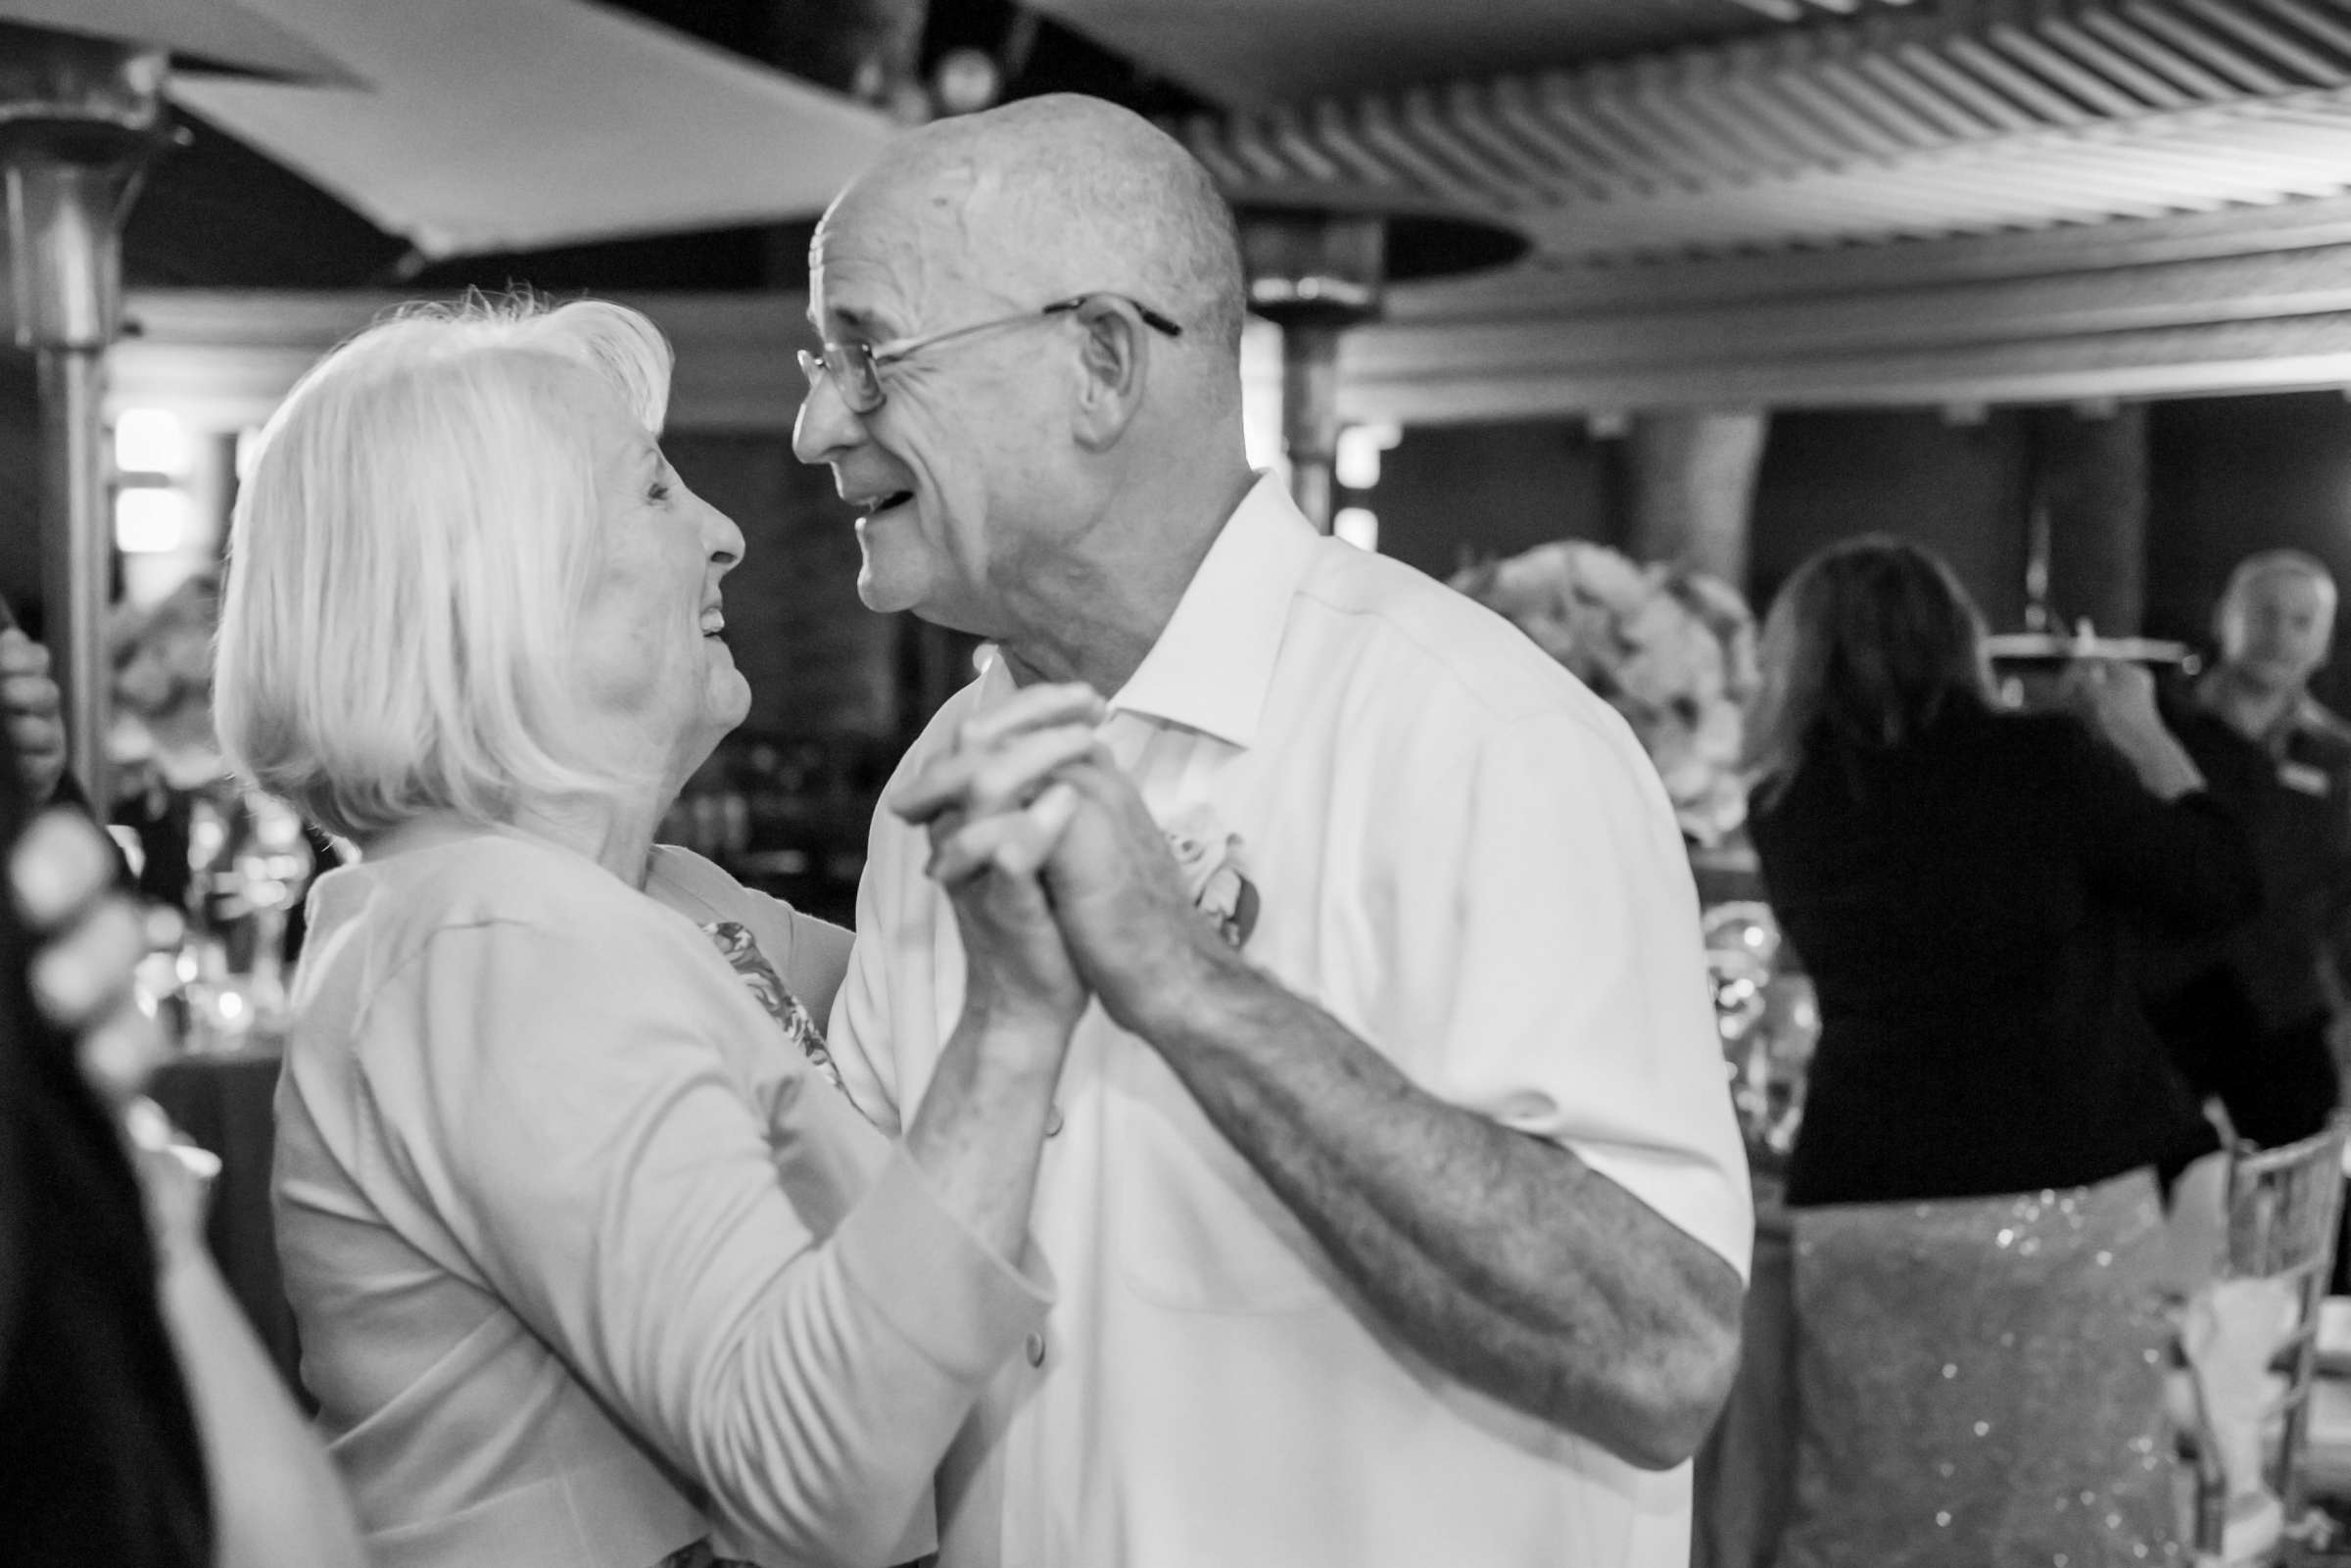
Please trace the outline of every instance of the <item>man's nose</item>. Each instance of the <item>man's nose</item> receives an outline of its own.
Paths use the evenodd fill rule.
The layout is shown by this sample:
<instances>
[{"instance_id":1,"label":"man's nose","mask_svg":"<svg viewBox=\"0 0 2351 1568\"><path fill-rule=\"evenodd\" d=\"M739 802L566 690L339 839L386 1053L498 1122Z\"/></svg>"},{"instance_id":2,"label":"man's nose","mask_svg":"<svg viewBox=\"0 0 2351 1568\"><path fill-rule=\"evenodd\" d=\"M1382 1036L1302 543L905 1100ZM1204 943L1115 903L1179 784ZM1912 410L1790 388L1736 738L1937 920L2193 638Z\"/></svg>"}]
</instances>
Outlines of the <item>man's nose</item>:
<instances>
[{"instance_id":1,"label":"man's nose","mask_svg":"<svg viewBox=\"0 0 2351 1568\"><path fill-rule=\"evenodd\" d=\"M795 456L803 463L813 465L824 464L861 442L864 436L862 421L852 412L828 374L818 376L811 385L794 421L792 445Z\"/></svg>"}]
</instances>

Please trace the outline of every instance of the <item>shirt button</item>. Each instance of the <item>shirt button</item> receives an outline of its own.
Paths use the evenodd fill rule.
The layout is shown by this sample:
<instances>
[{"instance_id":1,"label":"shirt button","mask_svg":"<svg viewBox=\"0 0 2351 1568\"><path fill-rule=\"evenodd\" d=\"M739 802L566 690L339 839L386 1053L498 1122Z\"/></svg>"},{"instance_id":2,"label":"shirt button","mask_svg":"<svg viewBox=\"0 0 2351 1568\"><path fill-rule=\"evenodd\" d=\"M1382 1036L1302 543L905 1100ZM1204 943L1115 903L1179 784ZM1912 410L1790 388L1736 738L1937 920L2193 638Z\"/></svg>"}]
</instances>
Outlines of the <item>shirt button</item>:
<instances>
[{"instance_id":1,"label":"shirt button","mask_svg":"<svg viewBox=\"0 0 2351 1568\"><path fill-rule=\"evenodd\" d=\"M1026 1338L1024 1349L1029 1363L1033 1367L1042 1367L1046 1354L1046 1346L1044 1337L1041 1332L1032 1332Z\"/></svg>"},{"instance_id":2,"label":"shirt button","mask_svg":"<svg viewBox=\"0 0 2351 1568\"><path fill-rule=\"evenodd\" d=\"M1044 1126L1045 1136L1049 1138L1057 1136L1063 1129L1063 1118L1057 1104L1052 1104L1049 1108Z\"/></svg>"}]
</instances>

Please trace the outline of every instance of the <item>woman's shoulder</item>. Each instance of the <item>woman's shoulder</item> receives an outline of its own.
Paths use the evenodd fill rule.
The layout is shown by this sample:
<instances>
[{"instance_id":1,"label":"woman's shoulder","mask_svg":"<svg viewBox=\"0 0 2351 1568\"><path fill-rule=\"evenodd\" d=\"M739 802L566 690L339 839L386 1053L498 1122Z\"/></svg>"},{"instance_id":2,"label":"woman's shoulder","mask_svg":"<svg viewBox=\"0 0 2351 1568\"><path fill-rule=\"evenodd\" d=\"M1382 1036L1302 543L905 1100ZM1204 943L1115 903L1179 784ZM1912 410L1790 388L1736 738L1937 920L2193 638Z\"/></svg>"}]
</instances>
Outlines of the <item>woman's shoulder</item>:
<instances>
[{"instance_id":1,"label":"woman's shoulder","mask_svg":"<svg viewBox=\"0 0 2351 1568\"><path fill-rule=\"evenodd\" d=\"M623 951L645 951L675 921L655 903L578 853L517 834L483 833L341 868L319 880L309 943L348 927L361 929L379 957L414 954L445 934L466 932L477 942L543 931L589 948L607 938Z\"/></svg>"},{"instance_id":2,"label":"woman's shoulder","mask_svg":"<svg viewBox=\"0 0 2351 1568\"><path fill-rule=\"evenodd\" d=\"M646 892L665 905L702 921L728 919L748 922L754 916L774 912L788 918L794 913L787 902L751 890L713 861L688 848L658 843L651 850Z\"/></svg>"}]
</instances>

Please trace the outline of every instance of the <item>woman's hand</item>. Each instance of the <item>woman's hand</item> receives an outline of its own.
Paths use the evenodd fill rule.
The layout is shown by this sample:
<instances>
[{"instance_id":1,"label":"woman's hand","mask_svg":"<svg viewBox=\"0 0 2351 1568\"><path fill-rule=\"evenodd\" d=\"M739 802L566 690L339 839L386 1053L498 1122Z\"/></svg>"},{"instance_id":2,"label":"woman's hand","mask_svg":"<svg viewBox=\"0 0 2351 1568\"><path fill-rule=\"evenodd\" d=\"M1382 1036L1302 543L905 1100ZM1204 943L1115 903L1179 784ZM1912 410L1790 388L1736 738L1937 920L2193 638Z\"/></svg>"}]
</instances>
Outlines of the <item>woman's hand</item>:
<instances>
[{"instance_id":1,"label":"woman's hand","mask_svg":"<svg viewBox=\"0 0 2351 1568\"><path fill-rule=\"evenodd\" d=\"M27 979L34 1003L51 1025L75 1036L83 1072L104 1103L119 1109L138 1094L164 1052L160 1026L138 1006L131 981L145 950L144 930L131 901L111 890L117 861L100 832L78 811L61 809L39 815L24 830L10 854L10 884L31 947Z\"/></svg>"},{"instance_id":2,"label":"woman's hand","mask_svg":"<svg viewBox=\"0 0 2351 1568\"><path fill-rule=\"evenodd\" d=\"M2155 686L2149 673L2137 664L2112 659L2080 659L2067 666L2057 689L2063 704L2116 743L2164 729L2155 704Z\"/></svg>"},{"instance_id":3,"label":"woman's hand","mask_svg":"<svg viewBox=\"0 0 2351 1568\"><path fill-rule=\"evenodd\" d=\"M2167 801L2204 786L2201 773L2163 722L2156 706L2154 681L2143 667L2117 659L2085 659L2070 665L2059 683L2060 703L2083 720L2130 762L2145 788Z\"/></svg>"},{"instance_id":4,"label":"woman's hand","mask_svg":"<svg viewBox=\"0 0 2351 1568\"><path fill-rule=\"evenodd\" d=\"M1054 784L1026 806L971 822L954 812L932 819L933 870L954 907L966 956L966 1012L996 1022L1032 1025L1065 1044L1090 998L1050 908L1038 872L1068 828L1077 808L1077 795L1067 784Z\"/></svg>"},{"instance_id":5,"label":"woman's hand","mask_svg":"<svg viewBox=\"0 0 2351 1568\"><path fill-rule=\"evenodd\" d=\"M967 959L966 1013L988 1021L1037 1024L1064 1045L1088 1000L1038 876L1077 812L1078 796L1056 774L1065 767L1104 755L1092 728L1104 712L1100 697L1083 686L1038 686L965 723L953 750L927 767L896 793L889 805L901 818L927 827L933 847L928 873L945 889L956 914Z\"/></svg>"}]
</instances>

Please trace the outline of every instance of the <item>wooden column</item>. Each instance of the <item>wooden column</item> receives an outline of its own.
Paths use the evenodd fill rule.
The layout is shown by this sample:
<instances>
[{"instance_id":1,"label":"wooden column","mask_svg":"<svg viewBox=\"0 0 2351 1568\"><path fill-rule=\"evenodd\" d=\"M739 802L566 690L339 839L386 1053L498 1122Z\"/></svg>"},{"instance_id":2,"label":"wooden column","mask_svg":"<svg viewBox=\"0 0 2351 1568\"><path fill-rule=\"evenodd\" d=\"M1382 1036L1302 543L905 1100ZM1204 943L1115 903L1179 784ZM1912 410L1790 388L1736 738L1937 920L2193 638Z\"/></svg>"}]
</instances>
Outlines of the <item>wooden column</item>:
<instances>
[{"instance_id":1,"label":"wooden column","mask_svg":"<svg viewBox=\"0 0 2351 1568\"><path fill-rule=\"evenodd\" d=\"M2103 635L2132 636L2140 633L2145 608L2147 483L2146 411L2143 404L2040 410L2034 420L2034 496L2047 515L2047 577L2049 605L2059 625L2068 629L2087 616Z\"/></svg>"},{"instance_id":2,"label":"wooden column","mask_svg":"<svg viewBox=\"0 0 2351 1568\"><path fill-rule=\"evenodd\" d=\"M1631 475L1629 546L1638 559L1680 562L1715 576L1744 592L1746 586L1751 498L1769 420L1765 410L1659 410L1637 415L1630 425L1628 454Z\"/></svg>"}]
</instances>

